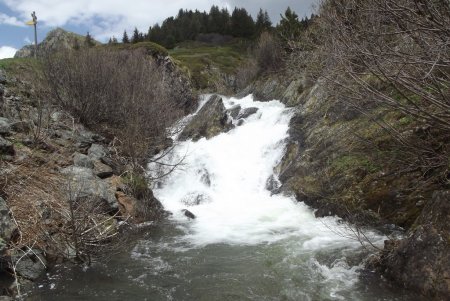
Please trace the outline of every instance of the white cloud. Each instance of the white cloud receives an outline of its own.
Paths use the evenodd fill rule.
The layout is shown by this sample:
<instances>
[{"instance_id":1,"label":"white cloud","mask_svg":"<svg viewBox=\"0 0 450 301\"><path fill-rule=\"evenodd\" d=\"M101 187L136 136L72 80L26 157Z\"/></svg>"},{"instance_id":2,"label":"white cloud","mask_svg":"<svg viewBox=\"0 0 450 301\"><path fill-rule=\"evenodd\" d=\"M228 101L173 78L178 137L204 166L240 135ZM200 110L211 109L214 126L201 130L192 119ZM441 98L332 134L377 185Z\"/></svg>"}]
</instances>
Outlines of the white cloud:
<instances>
[{"instance_id":1,"label":"white cloud","mask_svg":"<svg viewBox=\"0 0 450 301\"><path fill-rule=\"evenodd\" d=\"M0 25L4 24L8 25L24 27L25 26L24 22L19 21L16 17L5 14L0 12Z\"/></svg>"},{"instance_id":2,"label":"white cloud","mask_svg":"<svg viewBox=\"0 0 450 301\"><path fill-rule=\"evenodd\" d=\"M147 32L149 26L162 21L167 17L176 15L180 8L187 9L209 10L212 4L222 7L234 8L234 6L244 6L252 13L256 13L260 6L267 9L271 15L276 17L290 5L295 9L307 9L315 0L246 0L242 2L235 0L123 0L78 0L74 1L48 0L0 0L4 2L11 10L19 14L22 19L31 19L30 13L35 10L39 21L37 22L49 27L72 25L82 25L87 28L96 39L105 40L114 34L118 38L122 37L123 30L132 31L135 26L141 31Z\"/></svg>"},{"instance_id":3,"label":"white cloud","mask_svg":"<svg viewBox=\"0 0 450 301\"><path fill-rule=\"evenodd\" d=\"M0 46L0 59L9 58L13 57L17 50L17 49L12 47L6 46Z\"/></svg>"}]
</instances>

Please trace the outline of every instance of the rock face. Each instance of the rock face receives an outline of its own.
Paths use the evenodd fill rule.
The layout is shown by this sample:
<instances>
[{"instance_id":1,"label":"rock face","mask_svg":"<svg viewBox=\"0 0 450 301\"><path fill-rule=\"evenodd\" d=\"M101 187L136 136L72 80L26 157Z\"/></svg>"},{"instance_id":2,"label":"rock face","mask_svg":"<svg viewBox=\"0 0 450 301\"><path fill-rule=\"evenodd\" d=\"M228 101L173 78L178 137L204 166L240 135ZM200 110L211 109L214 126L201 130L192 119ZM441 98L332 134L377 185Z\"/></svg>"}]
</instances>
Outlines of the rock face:
<instances>
[{"instance_id":1,"label":"rock face","mask_svg":"<svg viewBox=\"0 0 450 301\"><path fill-rule=\"evenodd\" d=\"M42 42L38 44L38 54L39 56L63 50L81 48L86 47L85 42L86 37L70 32L66 31L61 28L56 28L48 33L46 37ZM34 45L27 45L21 49L16 52L15 58L19 58L30 57L34 55ZM94 44L101 44L98 42L94 41Z\"/></svg>"},{"instance_id":2,"label":"rock face","mask_svg":"<svg viewBox=\"0 0 450 301\"><path fill-rule=\"evenodd\" d=\"M184 140L191 139L196 141L204 137L208 139L213 137L221 133L229 130L232 126L228 119L228 116L221 97L217 95L213 95L204 105L196 115L192 119L182 132L179 137L180 140Z\"/></svg>"},{"instance_id":3,"label":"rock face","mask_svg":"<svg viewBox=\"0 0 450 301\"><path fill-rule=\"evenodd\" d=\"M76 166L70 166L61 170L61 173L67 176L69 183L70 189L67 193L69 198L74 200L83 199L99 199L105 201L111 211L117 211L119 208L115 195L115 191L112 190L109 184L95 175L92 169Z\"/></svg>"},{"instance_id":4,"label":"rock face","mask_svg":"<svg viewBox=\"0 0 450 301\"><path fill-rule=\"evenodd\" d=\"M380 267L383 274L407 287L415 288L424 294L439 298L444 298L450 296L450 221L450 191L439 191L434 193L432 200L426 206L423 210L417 222L419 226L409 232L408 238L398 241L386 241L384 250L382 254Z\"/></svg>"}]
</instances>

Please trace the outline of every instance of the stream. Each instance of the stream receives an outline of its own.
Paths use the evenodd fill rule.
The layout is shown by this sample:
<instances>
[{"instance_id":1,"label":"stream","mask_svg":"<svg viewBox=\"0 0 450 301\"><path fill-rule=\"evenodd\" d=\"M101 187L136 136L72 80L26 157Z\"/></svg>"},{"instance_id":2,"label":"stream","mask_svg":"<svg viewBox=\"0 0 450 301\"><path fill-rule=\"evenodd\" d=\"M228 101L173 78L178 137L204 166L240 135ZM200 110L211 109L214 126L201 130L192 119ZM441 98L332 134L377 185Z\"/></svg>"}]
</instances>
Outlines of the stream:
<instances>
[{"instance_id":1,"label":"stream","mask_svg":"<svg viewBox=\"0 0 450 301\"><path fill-rule=\"evenodd\" d=\"M167 165L182 161L180 167L153 187L155 195L172 215L163 223L153 226L145 233L132 241L127 250L114 256L106 263L97 263L88 268L60 265L48 273L46 278L39 283L39 288L26 300L297 300L301 301L334 300L424 300L414 294L390 285L376 274L363 269L363 261L371 251L363 247L353 235L350 228L335 217L315 218L312 210L289 195L272 193L268 188L276 189L279 184L274 170L284 153L292 111L278 101L258 102L250 95L241 99L223 98L225 108L231 108L239 103L242 109L257 108L257 112L240 121L233 120L236 128L207 140L180 142L175 148L173 154L165 158ZM382 246L386 237L374 231L366 231L365 235L377 246ZM182 209L186 209L196 215L195 219L188 219ZM150 172L155 172L155 166L149 166Z\"/></svg>"}]
</instances>

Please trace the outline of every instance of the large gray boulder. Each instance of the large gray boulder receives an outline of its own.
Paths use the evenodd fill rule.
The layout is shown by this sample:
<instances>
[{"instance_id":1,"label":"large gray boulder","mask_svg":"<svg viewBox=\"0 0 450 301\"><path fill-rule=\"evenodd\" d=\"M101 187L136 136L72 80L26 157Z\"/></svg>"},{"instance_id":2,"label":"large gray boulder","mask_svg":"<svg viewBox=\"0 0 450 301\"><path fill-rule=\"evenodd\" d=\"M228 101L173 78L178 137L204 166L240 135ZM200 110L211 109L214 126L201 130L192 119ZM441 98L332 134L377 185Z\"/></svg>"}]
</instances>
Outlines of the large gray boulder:
<instances>
[{"instance_id":1,"label":"large gray boulder","mask_svg":"<svg viewBox=\"0 0 450 301\"><path fill-rule=\"evenodd\" d=\"M228 115L225 108L221 97L217 95L213 95L204 105L186 126L179 136L180 141L190 139L196 141L204 137L208 139L213 137L221 133L229 130L232 126L228 119Z\"/></svg>"},{"instance_id":2,"label":"large gray boulder","mask_svg":"<svg viewBox=\"0 0 450 301\"><path fill-rule=\"evenodd\" d=\"M74 200L82 199L87 200L100 200L104 201L110 211L116 211L119 207L115 195L115 189L105 181L96 176L93 170L85 167L74 166L70 166L61 170L61 173L67 176L68 184L68 189L67 193L69 199Z\"/></svg>"}]
</instances>

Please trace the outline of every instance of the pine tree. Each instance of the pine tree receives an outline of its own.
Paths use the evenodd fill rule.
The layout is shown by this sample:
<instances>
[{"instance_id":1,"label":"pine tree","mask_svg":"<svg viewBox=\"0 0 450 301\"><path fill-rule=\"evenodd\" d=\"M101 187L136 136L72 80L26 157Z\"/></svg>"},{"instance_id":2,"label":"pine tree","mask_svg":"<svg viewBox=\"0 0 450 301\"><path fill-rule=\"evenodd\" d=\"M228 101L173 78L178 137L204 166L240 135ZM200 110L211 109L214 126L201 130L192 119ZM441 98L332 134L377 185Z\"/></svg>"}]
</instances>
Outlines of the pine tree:
<instances>
[{"instance_id":1,"label":"pine tree","mask_svg":"<svg viewBox=\"0 0 450 301\"><path fill-rule=\"evenodd\" d=\"M125 43L130 43L128 35L126 31L126 29L123 34L122 41L122 43L127 44Z\"/></svg>"},{"instance_id":2,"label":"pine tree","mask_svg":"<svg viewBox=\"0 0 450 301\"><path fill-rule=\"evenodd\" d=\"M255 25L257 34L259 34L265 31L269 31L272 27L272 23L268 14L267 11L263 11L261 8L257 16L256 23Z\"/></svg>"},{"instance_id":3,"label":"pine tree","mask_svg":"<svg viewBox=\"0 0 450 301\"><path fill-rule=\"evenodd\" d=\"M118 41L116 37L114 35L112 38L112 44L114 45L118 44Z\"/></svg>"},{"instance_id":4,"label":"pine tree","mask_svg":"<svg viewBox=\"0 0 450 301\"><path fill-rule=\"evenodd\" d=\"M298 15L288 7L284 15L281 15L281 19L279 24L277 28L277 30L282 39L287 40L296 40L300 36L302 28L302 24L301 23L298 19Z\"/></svg>"},{"instance_id":5,"label":"pine tree","mask_svg":"<svg viewBox=\"0 0 450 301\"><path fill-rule=\"evenodd\" d=\"M112 43L112 39L110 36L108 43L108 45L112 45L113 41Z\"/></svg>"},{"instance_id":6,"label":"pine tree","mask_svg":"<svg viewBox=\"0 0 450 301\"><path fill-rule=\"evenodd\" d=\"M95 45L94 41L89 32L88 31L85 39L85 46L87 47L91 47L95 46Z\"/></svg>"},{"instance_id":7,"label":"pine tree","mask_svg":"<svg viewBox=\"0 0 450 301\"><path fill-rule=\"evenodd\" d=\"M255 30L255 24L253 19L245 9L246 8L238 8L236 7L233 12L231 18L231 34L236 37L250 38L254 36Z\"/></svg>"},{"instance_id":8,"label":"pine tree","mask_svg":"<svg viewBox=\"0 0 450 301\"><path fill-rule=\"evenodd\" d=\"M138 43L140 40L140 34L137 28L135 26L134 32L133 30L133 35L131 41L131 43Z\"/></svg>"}]
</instances>

